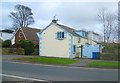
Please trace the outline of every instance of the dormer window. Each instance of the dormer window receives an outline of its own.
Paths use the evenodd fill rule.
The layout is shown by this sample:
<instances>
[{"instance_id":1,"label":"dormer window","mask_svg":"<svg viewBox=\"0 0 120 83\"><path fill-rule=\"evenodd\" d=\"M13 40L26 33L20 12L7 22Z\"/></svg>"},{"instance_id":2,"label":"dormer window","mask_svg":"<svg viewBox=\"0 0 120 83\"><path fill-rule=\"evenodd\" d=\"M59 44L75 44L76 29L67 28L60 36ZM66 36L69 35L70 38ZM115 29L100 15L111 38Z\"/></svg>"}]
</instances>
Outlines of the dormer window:
<instances>
[{"instance_id":1,"label":"dormer window","mask_svg":"<svg viewBox=\"0 0 120 83\"><path fill-rule=\"evenodd\" d=\"M19 32L19 38L23 37L23 33L21 32Z\"/></svg>"},{"instance_id":2,"label":"dormer window","mask_svg":"<svg viewBox=\"0 0 120 83\"><path fill-rule=\"evenodd\" d=\"M62 39L66 38L66 34L67 36L66 32L57 32L56 35L57 40L58 39Z\"/></svg>"}]
</instances>

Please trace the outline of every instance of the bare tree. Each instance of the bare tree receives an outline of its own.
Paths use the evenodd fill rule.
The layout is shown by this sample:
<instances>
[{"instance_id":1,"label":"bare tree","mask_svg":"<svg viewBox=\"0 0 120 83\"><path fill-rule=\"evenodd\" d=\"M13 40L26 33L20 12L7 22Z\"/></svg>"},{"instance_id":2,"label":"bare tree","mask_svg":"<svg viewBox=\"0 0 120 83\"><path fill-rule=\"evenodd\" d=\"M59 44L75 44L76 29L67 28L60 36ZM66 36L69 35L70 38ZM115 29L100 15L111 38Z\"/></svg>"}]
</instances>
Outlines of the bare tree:
<instances>
[{"instance_id":1,"label":"bare tree","mask_svg":"<svg viewBox=\"0 0 120 83\"><path fill-rule=\"evenodd\" d=\"M103 28L103 34L104 38L103 36L104 40L104 43L109 43L111 35L113 30L116 26L115 24L116 22L116 17L114 13L112 13L106 12L108 11L104 8L102 8L99 12L98 14L99 20L103 26L104 30Z\"/></svg>"},{"instance_id":2,"label":"bare tree","mask_svg":"<svg viewBox=\"0 0 120 83\"><path fill-rule=\"evenodd\" d=\"M28 7L23 5L18 4L18 5L15 6L15 11L12 11L9 16L13 21L13 27L18 28L19 27L24 28L22 27L27 27L29 25L34 23L33 14L31 10L32 9Z\"/></svg>"}]
</instances>

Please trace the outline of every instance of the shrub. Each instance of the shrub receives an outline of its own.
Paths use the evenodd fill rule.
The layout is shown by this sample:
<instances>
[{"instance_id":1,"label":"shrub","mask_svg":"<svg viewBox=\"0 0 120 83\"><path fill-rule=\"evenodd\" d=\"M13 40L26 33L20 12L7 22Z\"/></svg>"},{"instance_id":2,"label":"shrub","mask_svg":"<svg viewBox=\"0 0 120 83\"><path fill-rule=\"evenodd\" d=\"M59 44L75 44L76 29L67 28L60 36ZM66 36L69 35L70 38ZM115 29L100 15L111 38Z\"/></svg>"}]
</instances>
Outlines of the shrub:
<instances>
[{"instance_id":1,"label":"shrub","mask_svg":"<svg viewBox=\"0 0 120 83\"><path fill-rule=\"evenodd\" d=\"M39 49L34 49L34 53L33 51L32 55L39 55Z\"/></svg>"},{"instance_id":2,"label":"shrub","mask_svg":"<svg viewBox=\"0 0 120 83\"><path fill-rule=\"evenodd\" d=\"M100 52L97 52L96 59L100 59Z\"/></svg>"},{"instance_id":3,"label":"shrub","mask_svg":"<svg viewBox=\"0 0 120 83\"><path fill-rule=\"evenodd\" d=\"M39 44L35 44L34 47L35 49L39 49Z\"/></svg>"},{"instance_id":4,"label":"shrub","mask_svg":"<svg viewBox=\"0 0 120 83\"><path fill-rule=\"evenodd\" d=\"M6 54L7 56L7 54L20 55L24 55L24 49L22 48L2 48L2 54Z\"/></svg>"},{"instance_id":5,"label":"shrub","mask_svg":"<svg viewBox=\"0 0 120 83\"><path fill-rule=\"evenodd\" d=\"M13 45L19 47L20 48L24 48L24 45L26 40L18 40L16 43L16 45Z\"/></svg>"},{"instance_id":6,"label":"shrub","mask_svg":"<svg viewBox=\"0 0 120 83\"><path fill-rule=\"evenodd\" d=\"M5 40L4 42L3 40L2 47L10 47L11 45L11 40Z\"/></svg>"},{"instance_id":7,"label":"shrub","mask_svg":"<svg viewBox=\"0 0 120 83\"><path fill-rule=\"evenodd\" d=\"M31 41L27 40L19 40L17 43L17 45L20 49L20 47L24 49L25 51L25 55L29 55L33 53L34 49L34 45Z\"/></svg>"},{"instance_id":8,"label":"shrub","mask_svg":"<svg viewBox=\"0 0 120 83\"><path fill-rule=\"evenodd\" d=\"M100 59L105 60L118 60L118 54L108 53L103 53L100 55Z\"/></svg>"}]
</instances>

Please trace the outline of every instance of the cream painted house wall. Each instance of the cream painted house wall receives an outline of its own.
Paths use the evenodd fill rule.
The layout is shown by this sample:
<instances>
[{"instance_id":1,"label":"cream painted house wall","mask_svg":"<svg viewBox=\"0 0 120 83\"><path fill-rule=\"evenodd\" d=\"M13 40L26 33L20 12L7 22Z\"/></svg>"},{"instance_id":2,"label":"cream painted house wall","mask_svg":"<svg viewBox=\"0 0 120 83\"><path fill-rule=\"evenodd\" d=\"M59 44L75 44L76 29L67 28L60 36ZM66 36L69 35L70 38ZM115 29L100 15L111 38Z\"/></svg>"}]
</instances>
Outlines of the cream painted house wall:
<instances>
[{"instance_id":1,"label":"cream painted house wall","mask_svg":"<svg viewBox=\"0 0 120 83\"><path fill-rule=\"evenodd\" d=\"M41 35L42 39L41 41L42 43L40 45L42 49L41 54L40 56L44 56L55 57L65 57L69 58L69 41L70 37L69 33L67 33L67 37L65 39L61 40L59 40L55 38L55 34L59 31L64 31L64 30L58 27L54 24L52 24L52 25L47 28L47 29L43 31Z\"/></svg>"},{"instance_id":2,"label":"cream painted house wall","mask_svg":"<svg viewBox=\"0 0 120 83\"><path fill-rule=\"evenodd\" d=\"M97 43L93 41L91 43L90 40L86 39L87 38L80 37L80 42L78 42L78 36L74 36L70 33L66 31L62 28L56 25L56 23L53 23L51 24L45 29L43 31L40 35L39 48L39 52L40 56L55 57L71 58L77 57L81 57L81 45L85 45L85 43L89 43L89 42L93 45ZM66 32L67 34L66 38L65 38L61 40L56 38L56 33L59 32L61 32L59 31ZM73 51L73 45L76 45L76 51L74 54Z\"/></svg>"}]
</instances>

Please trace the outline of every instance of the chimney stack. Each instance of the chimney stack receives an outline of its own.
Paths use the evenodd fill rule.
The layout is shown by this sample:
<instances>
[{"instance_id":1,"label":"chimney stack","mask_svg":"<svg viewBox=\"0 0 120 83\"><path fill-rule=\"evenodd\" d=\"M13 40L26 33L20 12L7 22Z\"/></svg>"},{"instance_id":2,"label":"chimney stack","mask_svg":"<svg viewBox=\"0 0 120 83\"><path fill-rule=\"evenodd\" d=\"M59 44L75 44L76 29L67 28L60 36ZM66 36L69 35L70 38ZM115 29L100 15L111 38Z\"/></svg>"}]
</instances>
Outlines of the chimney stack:
<instances>
[{"instance_id":1,"label":"chimney stack","mask_svg":"<svg viewBox=\"0 0 120 83\"><path fill-rule=\"evenodd\" d=\"M56 17L55 15L52 21L53 23L57 23L58 19L57 21Z\"/></svg>"}]
</instances>

